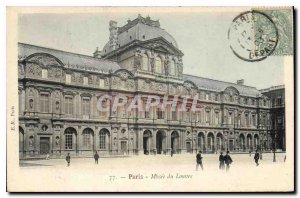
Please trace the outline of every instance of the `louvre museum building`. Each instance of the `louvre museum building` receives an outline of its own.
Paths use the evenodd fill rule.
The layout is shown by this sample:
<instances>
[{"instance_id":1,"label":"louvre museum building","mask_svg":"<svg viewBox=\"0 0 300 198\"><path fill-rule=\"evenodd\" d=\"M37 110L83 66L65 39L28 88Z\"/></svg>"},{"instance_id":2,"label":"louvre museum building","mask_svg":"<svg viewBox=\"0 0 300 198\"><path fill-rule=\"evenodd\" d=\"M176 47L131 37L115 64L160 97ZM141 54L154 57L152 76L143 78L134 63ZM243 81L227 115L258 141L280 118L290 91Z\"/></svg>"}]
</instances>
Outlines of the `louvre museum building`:
<instances>
[{"instance_id":1,"label":"louvre museum building","mask_svg":"<svg viewBox=\"0 0 300 198\"><path fill-rule=\"evenodd\" d=\"M136 19L130 20L123 26L119 27L116 21L109 21L109 40L102 50L97 48L91 56L84 55L22 43L18 43L18 83L19 105L19 146L20 158L48 155L60 157L69 153L73 156L90 156L96 151L102 155L138 155L169 154L171 150L176 154L201 152L210 153L229 150L231 152L247 152L257 150L268 151L275 149L285 150L284 107L284 86L271 87L262 91L254 87L244 85L244 80L239 80L235 83L216 80L191 75L183 74L184 63L182 61L183 53L178 47L176 40L162 28L160 22L139 15ZM147 95L168 96L171 101L173 96L199 96L196 104L199 111L194 111L163 110L159 107L154 107L149 110L138 109L128 112L121 106L116 110L111 109L111 100L103 100L101 105L110 107L110 111L100 111L97 107L99 98L104 95L114 97L118 95L126 96L129 102L137 95L142 95L141 101L146 103ZM179 97L177 103L181 104L184 100ZM191 105L189 99L186 106Z\"/></svg>"}]
</instances>

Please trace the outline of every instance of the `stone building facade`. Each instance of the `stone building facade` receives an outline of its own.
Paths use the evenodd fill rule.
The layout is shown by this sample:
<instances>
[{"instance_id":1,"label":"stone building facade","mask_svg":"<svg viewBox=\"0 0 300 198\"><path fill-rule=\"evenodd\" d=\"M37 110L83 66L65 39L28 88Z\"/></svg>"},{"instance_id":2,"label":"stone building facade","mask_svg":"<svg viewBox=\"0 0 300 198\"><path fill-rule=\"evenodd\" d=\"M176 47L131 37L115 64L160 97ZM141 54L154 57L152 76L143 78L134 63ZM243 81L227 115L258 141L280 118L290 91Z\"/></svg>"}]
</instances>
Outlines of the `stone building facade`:
<instances>
[{"instance_id":1,"label":"stone building facade","mask_svg":"<svg viewBox=\"0 0 300 198\"><path fill-rule=\"evenodd\" d=\"M285 89L284 85L279 85L281 86L273 86L269 88L261 90L260 90L262 94L267 96L270 100L270 106L271 104L270 111L270 130L268 131L271 137L272 137L272 148L279 149L285 151L286 149L286 140L285 135L286 137L285 128Z\"/></svg>"},{"instance_id":2,"label":"stone building facade","mask_svg":"<svg viewBox=\"0 0 300 198\"><path fill-rule=\"evenodd\" d=\"M144 18L140 15L135 20L130 21L122 27L118 27L116 22L110 21L110 35L109 40L102 51L96 50L92 56L88 56L21 43L18 44L19 96L19 126L20 142L19 147L20 157L26 157L42 155L48 153L59 156L68 153L72 155L91 155L96 150L102 155L139 154L168 154L172 148L175 153L193 153L201 150L207 153L211 153L222 150L229 150L233 152L245 152L260 148L264 150L270 150L270 135L267 131L267 127L270 120L270 99L254 87L246 86L242 80L232 83L183 74L183 54L179 49L177 43L173 37L160 27L159 21L153 21L148 17ZM192 96L199 95L197 106L200 110L196 112L162 111L159 107L153 108L149 111L141 110L125 111L120 107L117 111L101 112L97 110L97 101L104 93L114 97L119 94L128 97L130 102L136 95L157 95L162 97L168 95L170 101L175 94L180 96L187 95ZM111 107L111 100L105 100L102 105ZM183 99L179 97L178 104L183 104ZM187 106L191 105L188 99Z\"/></svg>"}]
</instances>

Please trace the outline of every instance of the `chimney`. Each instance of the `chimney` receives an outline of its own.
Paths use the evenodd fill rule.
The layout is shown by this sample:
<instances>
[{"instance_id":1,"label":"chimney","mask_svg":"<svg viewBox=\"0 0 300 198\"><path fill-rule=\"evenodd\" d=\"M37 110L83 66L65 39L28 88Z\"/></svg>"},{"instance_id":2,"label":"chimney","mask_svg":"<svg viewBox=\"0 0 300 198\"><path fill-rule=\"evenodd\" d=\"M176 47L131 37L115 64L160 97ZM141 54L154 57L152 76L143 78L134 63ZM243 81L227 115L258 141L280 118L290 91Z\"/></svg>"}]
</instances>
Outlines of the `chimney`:
<instances>
[{"instance_id":1,"label":"chimney","mask_svg":"<svg viewBox=\"0 0 300 198\"><path fill-rule=\"evenodd\" d=\"M241 80L237 80L237 84L240 85L244 85L244 79L239 79Z\"/></svg>"},{"instance_id":2,"label":"chimney","mask_svg":"<svg viewBox=\"0 0 300 198\"><path fill-rule=\"evenodd\" d=\"M116 21L112 21L112 19L109 23L109 29L110 33L109 40L110 48L111 46L112 50L114 50L118 47L117 46L118 30L117 23Z\"/></svg>"},{"instance_id":3,"label":"chimney","mask_svg":"<svg viewBox=\"0 0 300 198\"><path fill-rule=\"evenodd\" d=\"M98 50L98 46L93 54L94 59L95 58L100 58L98 59L102 58L102 52Z\"/></svg>"}]
</instances>

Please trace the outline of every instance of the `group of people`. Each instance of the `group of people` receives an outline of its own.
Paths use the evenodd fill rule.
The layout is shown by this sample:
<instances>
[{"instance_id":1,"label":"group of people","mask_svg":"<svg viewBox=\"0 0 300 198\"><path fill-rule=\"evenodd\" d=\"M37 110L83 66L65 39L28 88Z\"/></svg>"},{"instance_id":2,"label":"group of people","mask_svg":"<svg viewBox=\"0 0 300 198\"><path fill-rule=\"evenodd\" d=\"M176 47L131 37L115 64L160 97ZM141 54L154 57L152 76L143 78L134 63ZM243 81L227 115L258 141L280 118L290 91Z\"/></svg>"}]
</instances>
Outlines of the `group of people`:
<instances>
[{"instance_id":1,"label":"group of people","mask_svg":"<svg viewBox=\"0 0 300 198\"><path fill-rule=\"evenodd\" d=\"M230 165L233 161L230 155L229 156L229 151L227 151L225 156L224 154L223 156L223 152L220 152L219 161L219 168L220 170L224 170L226 166L226 171L229 171L230 167ZM198 171L198 167L200 166L203 171L204 167L203 169L202 157L202 151L199 151L197 155L196 156L196 163L197 161L196 167L196 171ZM257 167L259 165L258 161L260 156L257 150L254 156L254 159Z\"/></svg>"},{"instance_id":2,"label":"group of people","mask_svg":"<svg viewBox=\"0 0 300 198\"><path fill-rule=\"evenodd\" d=\"M68 153L66 157L67 166L69 167L70 166L71 158L70 153ZM95 164L98 164L98 160L100 156L99 155L97 152L97 150L94 155Z\"/></svg>"}]
</instances>

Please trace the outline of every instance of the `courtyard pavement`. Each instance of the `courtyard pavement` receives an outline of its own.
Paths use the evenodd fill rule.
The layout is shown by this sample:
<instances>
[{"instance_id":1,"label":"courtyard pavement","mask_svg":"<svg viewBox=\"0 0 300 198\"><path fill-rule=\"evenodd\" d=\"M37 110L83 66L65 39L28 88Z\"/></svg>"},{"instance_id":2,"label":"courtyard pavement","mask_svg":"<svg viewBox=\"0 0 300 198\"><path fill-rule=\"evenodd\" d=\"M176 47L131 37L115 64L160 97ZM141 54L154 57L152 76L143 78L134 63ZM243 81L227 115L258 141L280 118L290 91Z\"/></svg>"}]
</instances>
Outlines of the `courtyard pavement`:
<instances>
[{"instance_id":1,"label":"courtyard pavement","mask_svg":"<svg viewBox=\"0 0 300 198\"><path fill-rule=\"evenodd\" d=\"M37 191L75 191L152 191L240 191L289 191L293 190L294 181L293 178L293 164L288 155L285 164L284 161L285 153L276 153L276 162L273 162L273 153L263 153L263 159L259 161L260 165L257 168L254 161L254 154L231 154L233 161L229 172L219 170L218 154L203 154L203 158L204 172L200 169L196 172L196 154L184 154L169 156L171 155L150 155L132 156L121 158L100 158L98 165L94 163L94 158L72 158L70 167L67 167L65 159L58 159L27 161L20 161L20 167L17 173L26 185L26 181L32 185L29 189Z\"/></svg>"}]
</instances>

